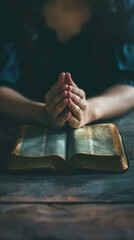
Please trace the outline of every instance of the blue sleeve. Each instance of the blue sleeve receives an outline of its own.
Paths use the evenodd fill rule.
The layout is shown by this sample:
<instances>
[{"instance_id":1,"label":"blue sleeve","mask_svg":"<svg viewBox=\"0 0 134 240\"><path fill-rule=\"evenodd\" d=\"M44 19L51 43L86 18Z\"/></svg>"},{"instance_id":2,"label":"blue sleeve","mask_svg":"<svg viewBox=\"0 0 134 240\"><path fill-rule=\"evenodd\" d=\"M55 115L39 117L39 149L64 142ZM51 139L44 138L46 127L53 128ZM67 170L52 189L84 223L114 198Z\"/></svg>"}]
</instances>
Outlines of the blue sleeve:
<instances>
[{"instance_id":1,"label":"blue sleeve","mask_svg":"<svg viewBox=\"0 0 134 240\"><path fill-rule=\"evenodd\" d=\"M121 43L115 50L115 55L117 63L118 73L118 79L119 83L127 84L133 86L134 86L134 1L132 0L124 0L119 2L123 3L122 4L119 12L122 19L123 38Z\"/></svg>"},{"instance_id":2,"label":"blue sleeve","mask_svg":"<svg viewBox=\"0 0 134 240\"><path fill-rule=\"evenodd\" d=\"M118 79L120 83L128 84L132 86L134 86L134 44L132 43L125 43L121 45L123 46L118 47L115 51L117 52L115 52L118 68Z\"/></svg>"},{"instance_id":3,"label":"blue sleeve","mask_svg":"<svg viewBox=\"0 0 134 240\"><path fill-rule=\"evenodd\" d=\"M19 63L16 51L16 49L13 43L7 42L5 42L1 44L0 49L0 86L8 86L15 87L16 84L20 76L20 74Z\"/></svg>"}]
</instances>

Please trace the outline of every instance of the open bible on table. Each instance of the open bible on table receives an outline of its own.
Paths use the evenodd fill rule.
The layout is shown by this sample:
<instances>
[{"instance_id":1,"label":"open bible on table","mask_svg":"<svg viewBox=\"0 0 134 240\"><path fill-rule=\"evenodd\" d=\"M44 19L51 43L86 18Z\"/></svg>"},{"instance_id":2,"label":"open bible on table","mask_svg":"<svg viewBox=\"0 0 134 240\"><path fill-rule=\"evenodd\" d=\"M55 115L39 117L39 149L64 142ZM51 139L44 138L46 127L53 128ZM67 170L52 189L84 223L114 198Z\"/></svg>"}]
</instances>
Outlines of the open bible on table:
<instances>
[{"instance_id":1,"label":"open bible on table","mask_svg":"<svg viewBox=\"0 0 134 240\"><path fill-rule=\"evenodd\" d=\"M21 125L17 139L10 157L7 162L6 166L8 170L19 170L23 171L30 170L50 170L58 172L71 172L69 173L86 170L85 171L91 170L109 172L122 172L127 170L129 166L129 163L122 137L119 132L117 127L112 123L105 123L107 124L100 123L102 124L87 125L81 128L77 129L63 129L65 130L58 129L58 130L36 125Z\"/></svg>"}]
</instances>

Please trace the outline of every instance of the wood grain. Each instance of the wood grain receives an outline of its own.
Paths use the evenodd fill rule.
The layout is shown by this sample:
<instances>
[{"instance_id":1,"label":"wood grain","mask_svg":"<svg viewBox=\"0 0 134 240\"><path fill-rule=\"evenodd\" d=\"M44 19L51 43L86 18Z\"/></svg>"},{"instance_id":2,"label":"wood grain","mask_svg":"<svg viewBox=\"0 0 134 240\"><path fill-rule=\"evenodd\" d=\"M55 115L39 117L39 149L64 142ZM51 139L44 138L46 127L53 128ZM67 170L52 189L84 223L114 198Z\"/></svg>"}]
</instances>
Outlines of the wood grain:
<instances>
[{"instance_id":1,"label":"wood grain","mask_svg":"<svg viewBox=\"0 0 134 240\"><path fill-rule=\"evenodd\" d=\"M61 176L55 176L33 175L34 176L26 175L0 175L0 202L58 202L93 202L97 203L102 202L121 202L134 203L134 190L133 186L134 182L134 163L132 160L130 170L125 173L121 174L89 174L83 175Z\"/></svg>"},{"instance_id":2,"label":"wood grain","mask_svg":"<svg viewBox=\"0 0 134 240\"><path fill-rule=\"evenodd\" d=\"M134 205L123 205L125 204L117 205L111 205L101 204L99 205L93 204L68 206L64 205L50 205L52 206L44 205L24 205L15 204L11 205L0 205L0 232L1 240L11 239L16 240L66 240L70 239L77 240L87 240L91 239L100 240L100 239L105 240L120 240L129 240L133 239L134 235Z\"/></svg>"}]
</instances>

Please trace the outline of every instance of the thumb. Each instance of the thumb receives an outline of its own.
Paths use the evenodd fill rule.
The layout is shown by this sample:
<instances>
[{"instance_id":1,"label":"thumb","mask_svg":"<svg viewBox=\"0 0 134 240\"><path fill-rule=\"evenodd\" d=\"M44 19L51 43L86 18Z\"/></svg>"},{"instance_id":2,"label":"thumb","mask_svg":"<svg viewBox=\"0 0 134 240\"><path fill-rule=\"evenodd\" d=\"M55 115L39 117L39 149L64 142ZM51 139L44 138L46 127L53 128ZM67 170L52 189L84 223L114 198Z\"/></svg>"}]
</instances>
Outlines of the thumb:
<instances>
[{"instance_id":1,"label":"thumb","mask_svg":"<svg viewBox=\"0 0 134 240\"><path fill-rule=\"evenodd\" d=\"M65 83L74 87L78 87L77 86L72 79L71 74L68 72L66 72L65 75Z\"/></svg>"}]
</instances>

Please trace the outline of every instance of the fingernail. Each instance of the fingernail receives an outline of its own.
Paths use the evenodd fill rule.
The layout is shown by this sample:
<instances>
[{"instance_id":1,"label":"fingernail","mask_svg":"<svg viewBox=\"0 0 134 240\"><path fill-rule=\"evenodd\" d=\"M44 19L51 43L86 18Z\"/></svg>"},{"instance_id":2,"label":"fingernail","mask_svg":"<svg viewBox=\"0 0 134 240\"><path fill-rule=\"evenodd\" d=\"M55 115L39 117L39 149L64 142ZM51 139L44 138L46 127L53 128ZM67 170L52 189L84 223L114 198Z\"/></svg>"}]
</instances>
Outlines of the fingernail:
<instances>
[{"instance_id":1,"label":"fingernail","mask_svg":"<svg viewBox=\"0 0 134 240\"><path fill-rule=\"evenodd\" d=\"M60 74L65 75L65 72L61 72Z\"/></svg>"}]
</instances>

